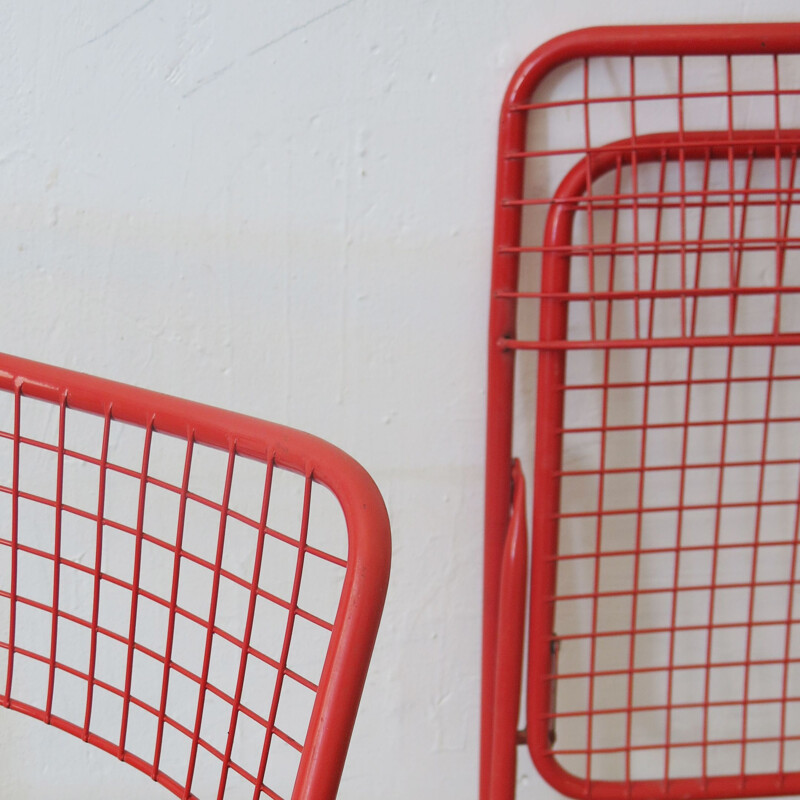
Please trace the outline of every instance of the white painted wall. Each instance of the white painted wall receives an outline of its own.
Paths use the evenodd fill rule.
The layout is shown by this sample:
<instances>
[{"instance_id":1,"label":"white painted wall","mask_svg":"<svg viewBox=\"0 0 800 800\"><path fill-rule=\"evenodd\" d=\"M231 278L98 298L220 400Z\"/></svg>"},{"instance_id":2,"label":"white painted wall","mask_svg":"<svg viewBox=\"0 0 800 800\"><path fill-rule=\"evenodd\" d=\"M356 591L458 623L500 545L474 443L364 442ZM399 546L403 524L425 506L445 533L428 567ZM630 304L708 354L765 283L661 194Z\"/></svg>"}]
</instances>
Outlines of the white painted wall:
<instances>
[{"instance_id":1,"label":"white painted wall","mask_svg":"<svg viewBox=\"0 0 800 800\"><path fill-rule=\"evenodd\" d=\"M637 1L410 0L400 3L374 1L137 0L1 1L0 8L0 245L3 284L0 347L4 351L208 402L309 430L347 449L371 471L384 493L393 523L395 564L387 608L343 783L342 798L467 798L476 796L477 768L485 353L497 111L509 76L528 51L557 33L591 24L796 19L794 0L673 0L668 4ZM148 779L72 739L18 715L0 714L0 798L168 797ZM520 799L556 797L524 762L520 771Z\"/></svg>"}]
</instances>

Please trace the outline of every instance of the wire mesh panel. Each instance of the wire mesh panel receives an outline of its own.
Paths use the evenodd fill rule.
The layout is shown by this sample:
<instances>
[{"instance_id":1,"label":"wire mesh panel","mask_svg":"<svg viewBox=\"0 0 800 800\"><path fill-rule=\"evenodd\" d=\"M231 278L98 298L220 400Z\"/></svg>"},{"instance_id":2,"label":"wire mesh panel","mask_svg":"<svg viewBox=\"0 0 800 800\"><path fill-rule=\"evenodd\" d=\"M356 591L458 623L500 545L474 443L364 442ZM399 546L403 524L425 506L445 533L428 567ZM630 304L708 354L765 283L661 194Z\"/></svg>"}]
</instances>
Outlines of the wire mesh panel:
<instances>
[{"instance_id":1,"label":"wire mesh panel","mask_svg":"<svg viewBox=\"0 0 800 800\"><path fill-rule=\"evenodd\" d=\"M513 80L503 111L490 343L489 470L508 471L512 441L531 442L532 424L512 424L514 358L529 353L539 367L519 361L517 412L535 420L534 506L526 742L539 769L559 790L577 797L713 797L800 793L800 567L797 550L800 519L800 230L798 156L800 145L800 25L591 30L565 36L534 52ZM507 479L487 477L487 599L496 592L497 545L508 513ZM485 648L498 640L490 606L485 624ZM492 726L491 691L484 683L484 725ZM526 390L536 385L536 415Z\"/></svg>"},{"instance_id":2,"label":"wire mesh panel","mask_svg":"<svg viewBox=\"0 0 800 800\"><path fill-rule=\"evenodd\" d=\"M388 526L379 494L365 472L342 453L310 436L241 416L0 355L0 703L68 731L134 765L183 798L334 797L381 610L388 572Z\"/></svg>"}]
</instances>

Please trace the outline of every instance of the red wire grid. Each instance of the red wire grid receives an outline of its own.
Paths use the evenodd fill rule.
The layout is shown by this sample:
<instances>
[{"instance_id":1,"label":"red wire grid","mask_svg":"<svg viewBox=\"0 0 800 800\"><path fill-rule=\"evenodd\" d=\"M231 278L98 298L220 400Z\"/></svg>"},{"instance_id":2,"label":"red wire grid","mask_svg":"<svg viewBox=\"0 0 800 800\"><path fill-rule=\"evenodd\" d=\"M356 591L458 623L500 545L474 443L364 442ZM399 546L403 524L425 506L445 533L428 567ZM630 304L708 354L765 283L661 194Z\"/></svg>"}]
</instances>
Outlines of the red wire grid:
<instances>
[{"instance_id":1,"label":"red wire grid","mask_svg":"<svg viewBox=\"0 0 800 800\"><path fill-rule=\"evenodd\" d=\"M137 768L182 798L335 798L385 595L390 555L388 519L380 494L367 473L343 452L311 436L260 420L0 354L0 702L85 740Z\"/></svg>"},{"instance_id":2,"label":"red wire grid","mask_svg":"<svg viewBox=\"0 0 800 800\"><path fill-rule=\"evenodd\" d=\"M489 350L481 786L482 798L513 797L517 744L526 744L541 775L566 795L585 798L730 797L800 793L800 584L798 553L800 493L800 240L798 156L800 133L800 24L597 28L559 37L530 55L512 80L501 115ZM519 567L521 470L511 470L513 446L534 448L526 723L518 726L526 570Z\"/></svg>"}]
</instances>

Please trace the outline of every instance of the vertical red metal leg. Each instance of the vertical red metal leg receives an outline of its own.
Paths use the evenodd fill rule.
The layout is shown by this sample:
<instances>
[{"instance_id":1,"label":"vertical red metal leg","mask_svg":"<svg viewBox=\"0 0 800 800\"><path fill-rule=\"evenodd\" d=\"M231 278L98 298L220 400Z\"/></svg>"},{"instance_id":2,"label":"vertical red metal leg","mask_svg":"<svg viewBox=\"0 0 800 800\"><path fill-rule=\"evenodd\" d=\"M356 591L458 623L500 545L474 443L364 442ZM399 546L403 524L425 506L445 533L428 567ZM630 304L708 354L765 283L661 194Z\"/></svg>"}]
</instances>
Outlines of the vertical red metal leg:
<instances>
[{"instance_id":1,"label":"vertical red metal leg","mask_svg":"<svg viewBox=\"0 0 800 800\"><path fill-rule=\"evenodd\" d=\"M520 702L525 615L525 596L527 569L527 528L525 510L525 483L519 461L515 459L512 472L514 485L511 518L504 547L500 577L494 699L494 716L492 734L489 796L491 800L510 800L514 795L518 744L517 730Z\"/></svg>"}]
</instances>

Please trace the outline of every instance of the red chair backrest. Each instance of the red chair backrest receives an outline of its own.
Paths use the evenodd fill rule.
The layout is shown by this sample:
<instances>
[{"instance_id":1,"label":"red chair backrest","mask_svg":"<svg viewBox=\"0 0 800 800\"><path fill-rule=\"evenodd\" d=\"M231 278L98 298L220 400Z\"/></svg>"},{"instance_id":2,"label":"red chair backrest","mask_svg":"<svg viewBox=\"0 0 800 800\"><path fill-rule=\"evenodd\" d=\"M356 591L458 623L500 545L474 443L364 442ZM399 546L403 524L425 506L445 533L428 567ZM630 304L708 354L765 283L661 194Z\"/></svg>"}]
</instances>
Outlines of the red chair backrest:
<instances>
[{"instance_id":1,"label":"red chair backrest","mask_svg":"<svg viewBox=\"0 0 800 800\"><path fill-rule=\"evenodd\" d=\"M379 492L365 471L341 451L309 435L244 416L0 354L0 703L67 731L137 767L181 797L334 798L382 609L388 577L390 550L388 520Z\"/></svg>"},{"instance_id":2,"label":"red chair backrest","mask_svg":"<svg viewBox=\"0 0 800 800\"><path fill-rule=\"evenodd\" d=\"M503 625L502 550L510 512L512 439L535 433L525 742L540 773L565 795L596 798L715 797L792 794L800 790L800 607L796 602L800 513L800 417L795 400L800 383L800 175L800 25L599 28L569 34L544 45L523 63L512 82L502 111L490 328L485 585L482 797L498 797L514 762L496 766L500 730L516 724L516 711L501 701L508 667L499 654L510 651ZM514 419L514 367L526 351L538 356L538 366L518 364L523 385L536 386L535 414L528 393L517 394L522 415Z\"/></svg>"}]
</instances>

